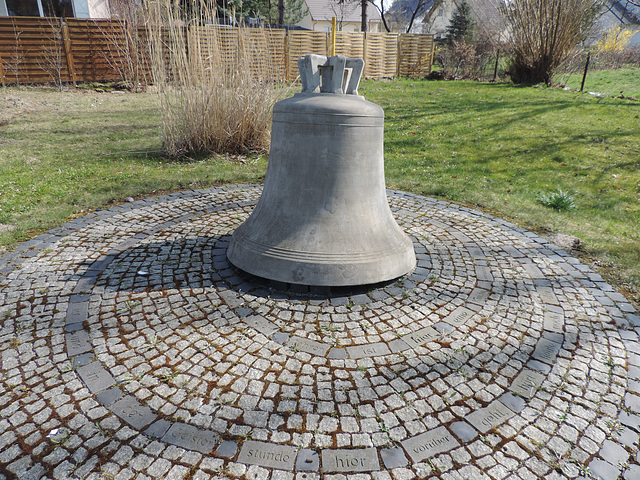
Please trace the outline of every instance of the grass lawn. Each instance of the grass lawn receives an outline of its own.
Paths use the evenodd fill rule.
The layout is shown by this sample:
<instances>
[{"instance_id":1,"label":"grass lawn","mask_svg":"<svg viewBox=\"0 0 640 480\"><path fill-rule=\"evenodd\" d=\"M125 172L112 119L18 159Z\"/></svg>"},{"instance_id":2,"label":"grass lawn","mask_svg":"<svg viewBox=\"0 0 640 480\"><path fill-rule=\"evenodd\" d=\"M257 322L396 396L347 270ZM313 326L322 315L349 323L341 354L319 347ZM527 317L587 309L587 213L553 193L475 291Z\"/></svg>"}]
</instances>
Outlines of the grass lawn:
<instances>
[{"instance_id":1,"label":"grass lawn","mask_svg":"<svg viewBox=\"0 0 640 480\"><path fill-rule=\"evenodd\" d=\"M606 96L617 96L622 95L640 100L640 68L621 68L614 70L589 70L585 81L584 92L592 92L602 94ZM582 71L569 76L558 75L557 81L564 80L567 86L576 91L580 89L583 76Z\"/></svg>"},{"instance_id":2,"label":"grass lawn","mask_svg":"<svg viewBox=\"0 0 640 480\"><path fill-rule=\"evenodd\" d=\"M396 81L364 81L361 90L367 99L383 106L386 115L385 150L387 185L392 188L449 199L481 208L545 234L558 232L576 235L585 242L583 257L597 266L618 288L634 297L638 305L640 292L640 103L551 89L465 82ZM141 197L169 191L225 183L262 182L267 167L264 156L171 161L162 156L161 122L152 95L81 92L62 92L8 88L0 91L0 224L16 225L15 231L0 233L0 245L10 248L14 243L88 211L124 201L126 197ZM560 213L539 203L541 195L560 190L571 193L577 208Z\"/></svg>"}]
</instances>

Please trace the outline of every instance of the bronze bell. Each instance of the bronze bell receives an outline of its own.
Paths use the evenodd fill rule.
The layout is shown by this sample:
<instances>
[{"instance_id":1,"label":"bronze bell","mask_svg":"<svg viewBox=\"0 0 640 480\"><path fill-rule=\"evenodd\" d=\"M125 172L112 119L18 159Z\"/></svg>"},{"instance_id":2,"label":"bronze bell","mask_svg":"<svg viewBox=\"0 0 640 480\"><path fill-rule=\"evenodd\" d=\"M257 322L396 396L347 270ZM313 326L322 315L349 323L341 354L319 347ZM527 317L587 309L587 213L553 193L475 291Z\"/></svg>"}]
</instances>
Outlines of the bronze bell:
<instances>
[{"instance_id":1,"label":"bronze bell","mask_svg":"<svg viewBox=\"0 0 640 480\"><path fill-rule=\"evenodd\" d=\"M384 111L378 106L365 100L357 91L364 64L363 60L336 56L328 58L310 54L298 61L303 91L274 105L269 161L263 192L255 209L247 220L234 232L227 253L228 258L236 267L257 276L286 283L316 286L350 286L371 284L394 279L412 271L417 263L412 242L396 223L387 201L384 176L383 139Z\"/></svg>"}]
</instances>

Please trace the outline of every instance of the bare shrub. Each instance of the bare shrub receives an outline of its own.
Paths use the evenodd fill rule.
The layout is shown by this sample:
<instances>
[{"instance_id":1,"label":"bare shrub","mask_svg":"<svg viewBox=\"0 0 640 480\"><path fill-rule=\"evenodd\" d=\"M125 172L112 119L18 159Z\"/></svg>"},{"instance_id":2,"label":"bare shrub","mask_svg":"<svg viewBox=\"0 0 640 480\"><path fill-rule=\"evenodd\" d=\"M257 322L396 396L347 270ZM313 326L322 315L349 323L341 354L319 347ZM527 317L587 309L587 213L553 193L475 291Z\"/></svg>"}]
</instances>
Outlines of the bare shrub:
<instances>
[{"instance_id":1,"label":"bare shrub","mask_svg":"<svg viewBox=\"0 0 640 480\"><path fill-rule=\"evenodd\" d=\"M474 76L474 72L477 59L476 52L476 44L453 40L442 47L437 54L437 60L444 71L445 78L454 79L470 78Z\"/></svg>"},{"instance_id":2,"label":"bare shrub","mask_svg":"<svg viewBox=\"0 0 640 480\"><path fill-rule=\"evenodd\" d=\"M501 10L508 24L507 39L513 49L513 60L509 71L512 81L522 84L551 83L554 71L567 57L575 46L586 37L602 5L601 0L502 0Z\"/></svg>"},{"instance_id":3,"label":"bare shrub","mask_svg":"<svg viewBox=\"0 0 640 480\"><path fill-rule=\"evenodd\" d=\"M173 157L197 153L241 153L266 150L269 144L271 111L276 99L277 85L274 77L276 69L272 68L267 39L260 38L261 31L215 27L215 13L197 0L190 0L188 19L168 2L157 2L149 8L149 32L153 78L158 90L163 118L165 152ZM220 46L224 42L236 42L236 54L225 57Z\"/></svg>"},{"instance_id":4,"label":"bare shrub","mask_svg":"<svg viewBox=\"0 0 640 480\"><path fill-rule=\"evenodd\" d=\"M48 17L47 19L48 27L45 34L45 38L42 45L41 54L38 58L37 62L40 69L47 73L51 78L53 82L61 92L63 85L63 78L62 74L66 64L66 60L64 50L64 40L62 32L63 27L60 20L56 18Z\"/></svg>"},{"instance_id":5,"label":"bare shrub","mask_svg":"<svg viewBox=\"0 0 640 480\"><path fill-rule=\"evenodd\" d=\"M145 20L144 11L141 6L129 0L110 0L110 7L113 17L108 26L103 27L100 22L95 22L106 40L106 50L100 52L111 68L116 72L129 90L134 91L141 90L146 82L145 75L147 70L148 46L145 41L144 28Z\"/></svg>"}]
</instances>

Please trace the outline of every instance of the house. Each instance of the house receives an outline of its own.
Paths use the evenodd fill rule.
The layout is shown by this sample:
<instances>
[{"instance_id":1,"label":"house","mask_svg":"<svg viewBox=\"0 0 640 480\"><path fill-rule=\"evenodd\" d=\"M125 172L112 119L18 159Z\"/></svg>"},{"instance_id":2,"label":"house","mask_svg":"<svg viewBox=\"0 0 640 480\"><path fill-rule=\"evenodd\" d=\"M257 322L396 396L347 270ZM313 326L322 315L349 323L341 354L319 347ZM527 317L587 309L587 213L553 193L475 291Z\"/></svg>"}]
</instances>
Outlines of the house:
<instances>
[{"instance_id":1,"label":"house","mask_svg":"<svg viewBox=\"0 0 640 480\"><path fill-rule=\"evenodd\" d=\"M635 35L630 39L630 45L640 45L640 2L627 0L610 0L605 3L605 7L601 16L598 21L598 28L595 29L595 33L601 37L603 34L617 27L622 27L635 31Z\"/></svg>"},{"instance_id":2,"label":"house","mask_svg":"<svg viewBox=\"0 0 640 480\"><path fill-rule=\"evenodd\" d=\"M0 16L22 16L45 17L69 17L99 19L111 18L109 4L109 0L4 0L0 0Z\"/></svg>"},{"instance_id":3,"label":"house","mask_svg":"<svg viewBox=\"0 0 640 480\"><path fill-rule=\"evenodd\" d=\"M504 22L495 2L483 0L465 0L473 12L473 16L480 34L486 38L491 38L498 39L504 34L505 28ZM423 19L423 31L432 34L437 38L443 38L446 34L447 29L455 12L459 7L463 0L430 0L430 7Z\"/></svg>"},{"instance_id":4,"label":"house","mask_svg":"<svg viewBox=\"0 0 640 480\"><path fill-rule=\"evenodd\" d=\"M594 27L589 41L594 42L600 39L604 33L618 26L622 26L638 32L631 40L631 44L640 44L640 7L637 0L606 0L601 14L598 18ZM478 30L487 38L492 38L498 40L504 39L506 30L504 22L498 8L498 2L482 0L466 0L467 4L471 7ZM428 0L428 9L423 21L425 33L431 33L437 38L441 38L445 35L453 15L463 0Z\"/></svg>"},{"instance_id":5,"label":"house","mask_svg":"<svg viewBox=\"0 0 640 480\"><path fill-rule=\"evenodd\" d=\"M330 31L331 27L332 18L336 17L337 27L337 31L361 32L361 5L360 1L347 0L341 3L335 0L305 0L308 11L308 14L304 17L296 25L309 30L318 31ZM372 32L381 32L382 21L379 13L375 6L369 3L367 7L367 31Z\"/></svg>"}]
</instances>

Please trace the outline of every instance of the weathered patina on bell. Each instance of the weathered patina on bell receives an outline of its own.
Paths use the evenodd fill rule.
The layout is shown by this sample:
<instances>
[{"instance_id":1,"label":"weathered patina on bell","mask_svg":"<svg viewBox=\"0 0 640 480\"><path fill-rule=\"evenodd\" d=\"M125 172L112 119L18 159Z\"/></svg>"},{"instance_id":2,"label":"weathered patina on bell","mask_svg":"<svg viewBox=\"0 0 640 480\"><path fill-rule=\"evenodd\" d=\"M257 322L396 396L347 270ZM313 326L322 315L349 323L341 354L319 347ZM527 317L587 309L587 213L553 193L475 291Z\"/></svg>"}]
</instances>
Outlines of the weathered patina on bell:
<instances>
[{"instance_id":1,"label":"weathered patina on bell","mask_svg":"<svg viewBox=\"0 0 640 480\"><path fill-rule=\"evenodd\" d=\"M328 58L309 54L298 61L303 91L274 105L269 162L262 196L249 218L234 232L227 254L230 261L237 267L256 276L287 283L316 286L350 286L371 284L394 279L412 271L416 263L412 242L396 223L387 201L384 177L383 142L384 111L378 106L365 100L357 91L364 64L363 60L336 56Z\"/></svg>"}]
</instances>

